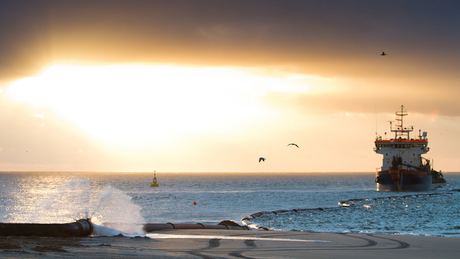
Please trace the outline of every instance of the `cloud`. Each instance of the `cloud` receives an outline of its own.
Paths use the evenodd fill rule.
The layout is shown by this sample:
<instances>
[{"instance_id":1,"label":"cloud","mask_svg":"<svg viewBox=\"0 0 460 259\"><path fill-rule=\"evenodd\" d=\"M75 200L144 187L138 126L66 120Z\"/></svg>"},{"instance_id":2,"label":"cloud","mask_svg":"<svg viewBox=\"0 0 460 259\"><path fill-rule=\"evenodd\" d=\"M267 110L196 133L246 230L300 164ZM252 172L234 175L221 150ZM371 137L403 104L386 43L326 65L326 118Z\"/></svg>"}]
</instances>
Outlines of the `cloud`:
<instances>
[{"instance_id":1,"label":"cloud","mask_svg":"<svg viewBox=\"0 0 460 259\"><path fill-rule=\"evenodd\" d=\"M27 2L11 1L1 3L0 34L4 43L1 51L0 72L3 78L21 77L39 71L44 65L57 62L104 63L150 63L189 64L207 66L262 66L285 65L296 66L302 73L320 75L327 77L336 76L379 76L380 71L392 76L418 76L422 73L427 76L440 75L456 78L455 64L459 57L459 19L455 11L458 7L457 2L444 2L440 4L423 1L331 1L268 1L258 2L236 1L170 1L166 2L142 1L81 1L77 2L61 1ZM382 51L389 52L387 59L394 60L391 65L381 62L378 55Z\"/></svg>"}]
</instances>

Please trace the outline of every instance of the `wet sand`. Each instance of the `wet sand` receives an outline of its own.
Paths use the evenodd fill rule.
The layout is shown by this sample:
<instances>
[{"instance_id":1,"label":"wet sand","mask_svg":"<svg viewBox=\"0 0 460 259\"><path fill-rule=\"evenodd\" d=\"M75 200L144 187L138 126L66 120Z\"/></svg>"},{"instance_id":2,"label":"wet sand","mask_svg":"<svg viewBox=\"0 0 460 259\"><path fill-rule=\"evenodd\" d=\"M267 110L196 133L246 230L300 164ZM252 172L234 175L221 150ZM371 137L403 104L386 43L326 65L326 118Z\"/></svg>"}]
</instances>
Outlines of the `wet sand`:
<instances>
[{"instance_id":1,"label":"wet sand","mask_svg":"<svg viewBox=\"0 0 460 259\"><path fill-rule=\"evenodd\" d=\"M400 235L354 234L320 233L280 231L210 230L167 230L155 232L151 238L139 237L96 237L74 238L22 237L0 237L0 257L5 258L169 258L386 258L458 258L460 254L460 237L432 237Z\"/></svg>"}]
</instances>

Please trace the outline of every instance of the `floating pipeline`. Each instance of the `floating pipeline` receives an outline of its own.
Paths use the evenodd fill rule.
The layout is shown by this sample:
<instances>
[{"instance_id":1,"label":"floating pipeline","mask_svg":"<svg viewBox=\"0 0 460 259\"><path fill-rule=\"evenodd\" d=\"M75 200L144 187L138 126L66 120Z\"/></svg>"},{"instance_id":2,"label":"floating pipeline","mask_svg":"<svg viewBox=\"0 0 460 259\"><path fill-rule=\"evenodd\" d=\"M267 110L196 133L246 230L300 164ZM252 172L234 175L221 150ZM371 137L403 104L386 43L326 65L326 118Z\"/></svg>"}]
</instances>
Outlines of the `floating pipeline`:
<instances>
[{"instance_id":1,"label":"floating pipeline","mask_svg":"<svg viewBox=\"0 0 460 259\"><path fill-rule=\"evenodd\" d=\"M257 218L264 216L272 215L276 215L284 213L300 212L311 211L320 211L329 210L340 209L348 207L359 206L356 202L367 200L376 200L393 199L397 199L413 197L422 197L438 195L452 194L455 192L460 192L460 189L452 189L454 190L449 190L445 192L430 193L424 194L412 194L401 196L391 196L371 198L353 199L346 200L337 202L339 206L335 207L329 207L307 208L299 208L287 210L263 211L257 212L250 215L242 218L241 221L245 224L254 228L262 230L270 230L269 228L252 223L251 221Z\"/></svg>"},{"instance_id":2,"label":"floating pipeline","mask_svg":"<svg viewBox=\"0 0 460 259\"><path fill-rule=\"evenodd\" d=\"M310 211L318 211L331 210L339 208L343 208L340 206L336 206L338 207L329 207L309 208L299 208L287 210L285 209L273 211L263 211L251 214L251 215L242 218L241 221L245 224L259 230L270 230L270 228L255 224L254 224L250 221L259 217L270 215L277 215L285 213L299 212Z\"/></svg>"},{"instance_id":3,"label":"floating pipeline","mask_svg":"<svg viewBox=\"0 0 460 259\"><path fill-rule=\"evenodd\" d=\"M0 223L0 236L35 236L58 237L83 237L88 236L92 233L93 229L92 222L91 224L90 219L80 219L73 223L53 224L22 223Z\"/></svg>"},{"instance_id":4,"label":"floating pipeline","mask_svg":"<svg viewBox=\"0 0 460 259\"><path fill-rule=\"evenodd\" d=\"M235 222L230 220L224 220L216 225L212 225L199 223L193 224L166 223L148 223L142 224L144 232L148 233L156 231L174 229L210 229L233 230L249 230L249 227L245 226L242 226ZM127 223L103 223L104 226L110 228L117 228L121 225L125 225Z\"/></svg>"},{"instance_id":5,"label":"floating pipeline","mask_svg":"<svg viewBox=\"0 0 460 259\"><path fill-rule=\"evenodd\" d=\"M366 200L375 200L396 199L410 198L419 197L423 197L439 195L453 194L455 192L460 192L460 189L459 189L448 190L450 191L432 193L416 194L412 194L400 196L393 196L379 197L371 198L351 199L337 202L340 206L344 207L361 206L356 203L357 202L358 202Z\"/></svg>"}]
</instances>

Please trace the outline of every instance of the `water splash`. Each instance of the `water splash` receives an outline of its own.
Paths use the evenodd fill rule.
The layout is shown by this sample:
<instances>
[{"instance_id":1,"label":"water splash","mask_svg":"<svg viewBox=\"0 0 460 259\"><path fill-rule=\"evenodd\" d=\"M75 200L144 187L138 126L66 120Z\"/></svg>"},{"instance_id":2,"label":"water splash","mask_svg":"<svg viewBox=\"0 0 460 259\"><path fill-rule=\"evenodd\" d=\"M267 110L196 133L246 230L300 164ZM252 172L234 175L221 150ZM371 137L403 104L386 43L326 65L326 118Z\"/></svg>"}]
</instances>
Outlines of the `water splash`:
<instances>
[{"instance_id":1,"label":"water splash","mask_svg":"<svg viewBox=\"0 0 460 259\"><path fill-rule=\"evenodd\" d=\"M109 223L111 228L130 234L138 233L143 234L142 226L145 222L144 218L140 215L141 207L132 203L131 198L117 189L109 186L103 190L96 207L91 217L93 223L101 226L105 223ZM108 235L106 234L100 233L104 231L100 228L95 228L95 235Z\"/></svg>"},{"instance_id":2,"label":"water splash","mask_svg":"<svg viewBox=\"0 0 460 259\"><path fill-rule=\"evenodd\" d=\"M98 192L92 192L90 180L77 177L74 177L60 184L54 183L38 188L33 188L26 190L34 196L25 195L22 199L26 201L21 208L16 208L7 222L28 223L66 223L73 222L79 219L91 218L94 228L93 234L110 236L120 234L143 234L142 226L145 221L140 212L142 207L134 204L129 196L117 189L109 186ZM110 223L110 229L103 225L108 222Z\"/></svg>"}]
</instances>

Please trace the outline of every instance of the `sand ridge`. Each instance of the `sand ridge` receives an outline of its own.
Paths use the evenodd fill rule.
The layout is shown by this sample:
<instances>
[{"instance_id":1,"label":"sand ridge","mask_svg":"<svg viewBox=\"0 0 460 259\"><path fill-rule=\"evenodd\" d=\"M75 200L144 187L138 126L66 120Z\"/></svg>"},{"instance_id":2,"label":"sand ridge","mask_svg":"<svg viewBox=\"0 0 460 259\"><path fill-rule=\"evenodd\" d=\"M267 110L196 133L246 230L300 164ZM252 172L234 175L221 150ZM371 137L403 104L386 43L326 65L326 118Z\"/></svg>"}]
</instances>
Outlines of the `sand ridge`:
<instances>
[{"instance_id":1,"label":"sand ridge","mask_svg":"<svg viewBox=\"0 0 460 259\"><path fill-rule=\"evenodd\" d=\"M168 236L167 238L131 237L120 236L110 237L57 238L47 237L0 237L0 257L5 258L133 258L339 258L442 258L457 258L460 251L459 245L460 237L439 237L395 235L323 233L284 231L203 230L167 230L154 233Z\"/></svg>"}]
</instances>

